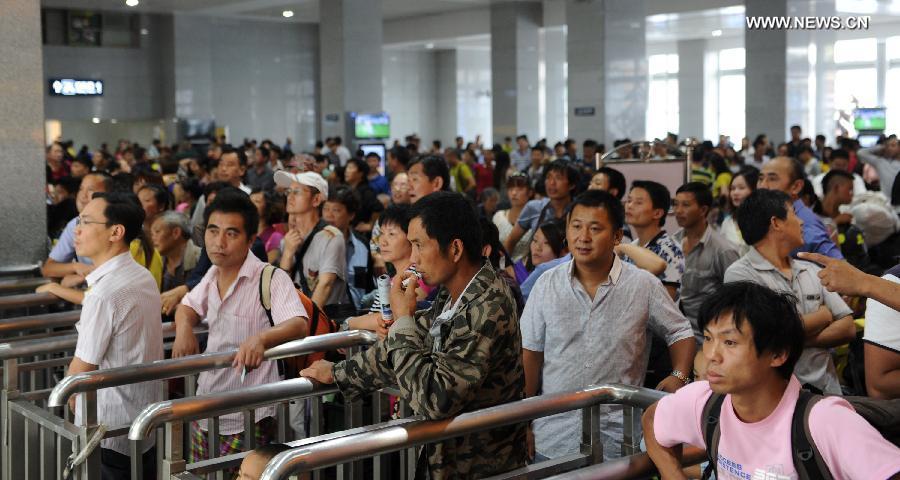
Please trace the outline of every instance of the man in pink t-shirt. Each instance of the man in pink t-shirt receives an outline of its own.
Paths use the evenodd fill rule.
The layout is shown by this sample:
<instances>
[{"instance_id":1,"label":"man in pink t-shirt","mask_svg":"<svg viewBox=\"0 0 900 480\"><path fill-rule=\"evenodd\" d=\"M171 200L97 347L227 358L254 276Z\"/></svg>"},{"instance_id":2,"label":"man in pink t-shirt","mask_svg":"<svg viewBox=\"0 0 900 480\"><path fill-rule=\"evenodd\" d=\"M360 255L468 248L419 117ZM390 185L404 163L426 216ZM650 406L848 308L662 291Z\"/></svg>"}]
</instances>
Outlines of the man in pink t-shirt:
<instances>
[{"instance_id":1,"label":"man in pink t-shirt","mask_svg":"<svg viewBox=\"0 0 900 480\"><path fill-rule=\"evenodd\" d=\"M791 431L793 413L800 391L800 383L791 373L803 347L803 327L792 297L749 282L729 283L705 302L698 315L699 328L704 332L703 354L707 363L707 381L696 382L662 399L646 411L643 422L648 453L665 479L686 478L680 466L681 444L688 444L707 449L702 427L704 405L713 393L725 395L719 420L720 433L715 471L718 479L741 479L792 480L798 478L792 456ZM821 400L812 407L809 416L809 434L834 479L891 479L900 472L900 449L887 441L841 397L831 396Z\"/></svg>"}]
</instances>

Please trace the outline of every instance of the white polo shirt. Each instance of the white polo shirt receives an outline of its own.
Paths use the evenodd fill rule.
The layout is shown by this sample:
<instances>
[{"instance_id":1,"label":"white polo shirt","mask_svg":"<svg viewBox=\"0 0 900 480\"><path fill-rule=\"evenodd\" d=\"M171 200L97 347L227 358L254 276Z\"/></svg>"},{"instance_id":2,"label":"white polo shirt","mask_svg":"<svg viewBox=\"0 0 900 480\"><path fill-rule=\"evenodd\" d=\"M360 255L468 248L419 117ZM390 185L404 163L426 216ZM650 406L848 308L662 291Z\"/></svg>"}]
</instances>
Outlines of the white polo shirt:
<instances>
[{"instance_id":1,"label":"white polo shirt","mask_svg":"<svg viewBox=\"0 0 900 480\"><path fill-rule=\"evenodd\" d=\"M86 277L88 289L85 293L80 319L76 326L79 334L75 354L81 360L104 369L147 363L163 359L163 351L160 295L156 282L149 271L135 262L130 253L126 251L99 266ZM97 390L98 421L110 428L128 424L149 404L164 400L160 381L154 381ZM102 440L101 447L129 455L127 435ZM153 438L144 443L144 452L153 446ZM76 424L83 424L82 420L76 413Z\"/></svg>"}]
</instances>

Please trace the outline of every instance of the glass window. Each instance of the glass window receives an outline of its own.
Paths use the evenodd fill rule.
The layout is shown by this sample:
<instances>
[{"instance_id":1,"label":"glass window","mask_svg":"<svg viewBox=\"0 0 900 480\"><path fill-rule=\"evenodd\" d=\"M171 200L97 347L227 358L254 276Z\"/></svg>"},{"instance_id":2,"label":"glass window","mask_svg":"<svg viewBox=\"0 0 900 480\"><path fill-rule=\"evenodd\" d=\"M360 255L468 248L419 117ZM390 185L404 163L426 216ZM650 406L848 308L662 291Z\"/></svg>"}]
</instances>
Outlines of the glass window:
<instances>
[{"instance_id":1,"label":"glass window","mask_svg":"<svg viewBox=\"0 0 900 480\"><path fill-rule=\"evenodd\" d=\"M886 88L885 93L886 121L886 131L891 133L900 131L900 90L897 88ZM900 68L890 68L887 73L887 85L900 85Z\"/></svg>"},{"instance_id":2,"label":"glass window","mask_svg":"<svg viewBox=\"0 0 900 480\"><path fill-rule=\"evenodd\" d=\"M834 90L834 104L837 109L849 111L857 107L877 107L877 76L875 68L855 68L853 69L843 69L835 71Z\"/></svg>"},{"instance_id":3,"label":"glass window","mask_svg":"<svg viewBox=\"0 0 900 480\"><path fill-rule=\"evenodd\" d=\"M743 70L745 67L745 52L744 48L734 48L730 49L724 49L719 52L719 71L734 70Z\"/></svg>"},{"instance_id":4,"label":"glass window","mask_svg":"<svg viewBox=\"0 0 900 480\"><path fill-rule=\"evenodd\" d=\"M742 139L745 135L745 77L743 73L737 74L724 74L719 77L718 102L718 129L720 134L729 136L732 143L739 146Z\"/></svg>"},{"instance_id":5,"label":"glass window","mask_svg":"<svg viewBox=\"0 0 900 480\"><path fill-rule=\"evenodd\" d=\"M894 36L886 39L886 56L887 60L900 60L900 36Z\"/></svg>"},{"instance_id":6,"label":"glass window","mask_svg":"<svg viewBox=\"0 0 900 480\"><path fill-rule=\"evenodd\" d=\"M875 62L877 55L877 40L874 38L866 38L864 39L842 40L835 41L834 46L834 63L842 63Z\"/></svg>"},{"instance_id":7,"label":"glass window","mask_svg":"<svg viewBox=\"0 0 900 480\"><path fill-rule=\"evenodd\" d=\"M652 79L649 84L647 117L646 115L646 133L648 138L664 138L668 132L679 132L679 124L678 79Z\"/></svg>"}]
</instances>

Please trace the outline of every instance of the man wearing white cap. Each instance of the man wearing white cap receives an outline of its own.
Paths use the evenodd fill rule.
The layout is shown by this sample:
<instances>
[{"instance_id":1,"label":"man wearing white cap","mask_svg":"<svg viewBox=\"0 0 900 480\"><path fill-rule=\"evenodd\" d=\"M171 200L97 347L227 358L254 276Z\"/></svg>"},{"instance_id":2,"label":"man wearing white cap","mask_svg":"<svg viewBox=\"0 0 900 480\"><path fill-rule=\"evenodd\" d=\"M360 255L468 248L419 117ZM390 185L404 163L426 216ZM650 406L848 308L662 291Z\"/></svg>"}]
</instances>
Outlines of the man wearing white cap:
<instances>
[{"instance_id":1,"label":"man wearing white cap","mask_svg":"<svg viewBox=\"0 0 900 480\"><path fill-rule=\"evenodd\" d=\"M291 277L314 302L328 312L326 307L349 303L347 295L345 244L342 233L322 220L321 215L321 208L328 196L328 183L319 173L307 172L293 174L285 171L275 172L274 179L278 187L286 188L287 198L286 210L289 215L289 231L284 238L280 267L290 273Z\"/></svg>"}]
</instances>

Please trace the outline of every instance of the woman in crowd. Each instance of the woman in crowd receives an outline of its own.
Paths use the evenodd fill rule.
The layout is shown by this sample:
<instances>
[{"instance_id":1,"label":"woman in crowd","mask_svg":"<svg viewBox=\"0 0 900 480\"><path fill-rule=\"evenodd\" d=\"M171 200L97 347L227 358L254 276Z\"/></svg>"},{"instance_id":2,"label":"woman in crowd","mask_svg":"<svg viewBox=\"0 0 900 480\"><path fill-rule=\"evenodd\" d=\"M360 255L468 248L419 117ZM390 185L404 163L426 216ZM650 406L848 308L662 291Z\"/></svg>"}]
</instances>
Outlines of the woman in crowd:
<instances>
[{"instance_id":1,"label":"woman in crowd","mask_svg":"<svg viewBox=\"0 0 900 480\"><path fill-rule=\"evenodd\" d=\"M566 255L568 252L565 241L565 225L563 221L553 221L542 224L536 231L530 243L530 251L526 258L522 261L517 262L514 269L517 281L522 284L534 270L538 266L542 264Z\"/></svg>"},{"instance_id":2,"label":"woman in crowd","mask_svg":"<svg viewBox=\"0 0 900 480\"><path fill-rule=\"evenodd\" d=\"M493 223L497 226L500 236L501 243L505 242L517 221L522 210L527 202L533 198L533 191L528 180L528 176L520 172L516 172L509 177L505 182L505 190L511 206L509 209L497 211L492 218ZM513 260L519 260L523 258L527 255L530 242L530 237L524 234L523 237L517 244L511 253Z\"/></svg>"},{"instance_id":3,"label":"woman in crowd","mask_svg":"<svg viewBox=\"0 0 900 480\"><path fill-rule=\"evenodd\" d=\"M280 256L280 249L281 241L284 236L284 232L279 230L279 225L284 221L285 211L285 200L283 196L273 192L264 191L257 189L251 193L250 198L257 208L259 215L258 237L265 247L269 263L276 264Z\"/></svg>"},{"instance_id":4,"label":"woman in crowd","mask_svg":"<svg viewBox=\"0 0 900 480\"><path fill-rule=\"evenodd\" d=\"M742 255L749 250L749 246L744 241L734 216L734 213L743 201L755 190L759 176L759 171L754 167L746 167L733 176L729 186L728 201L726 204L726 215L721 224L720 231L726 239L738 246Z\"/></svg>"}]
</instances>

